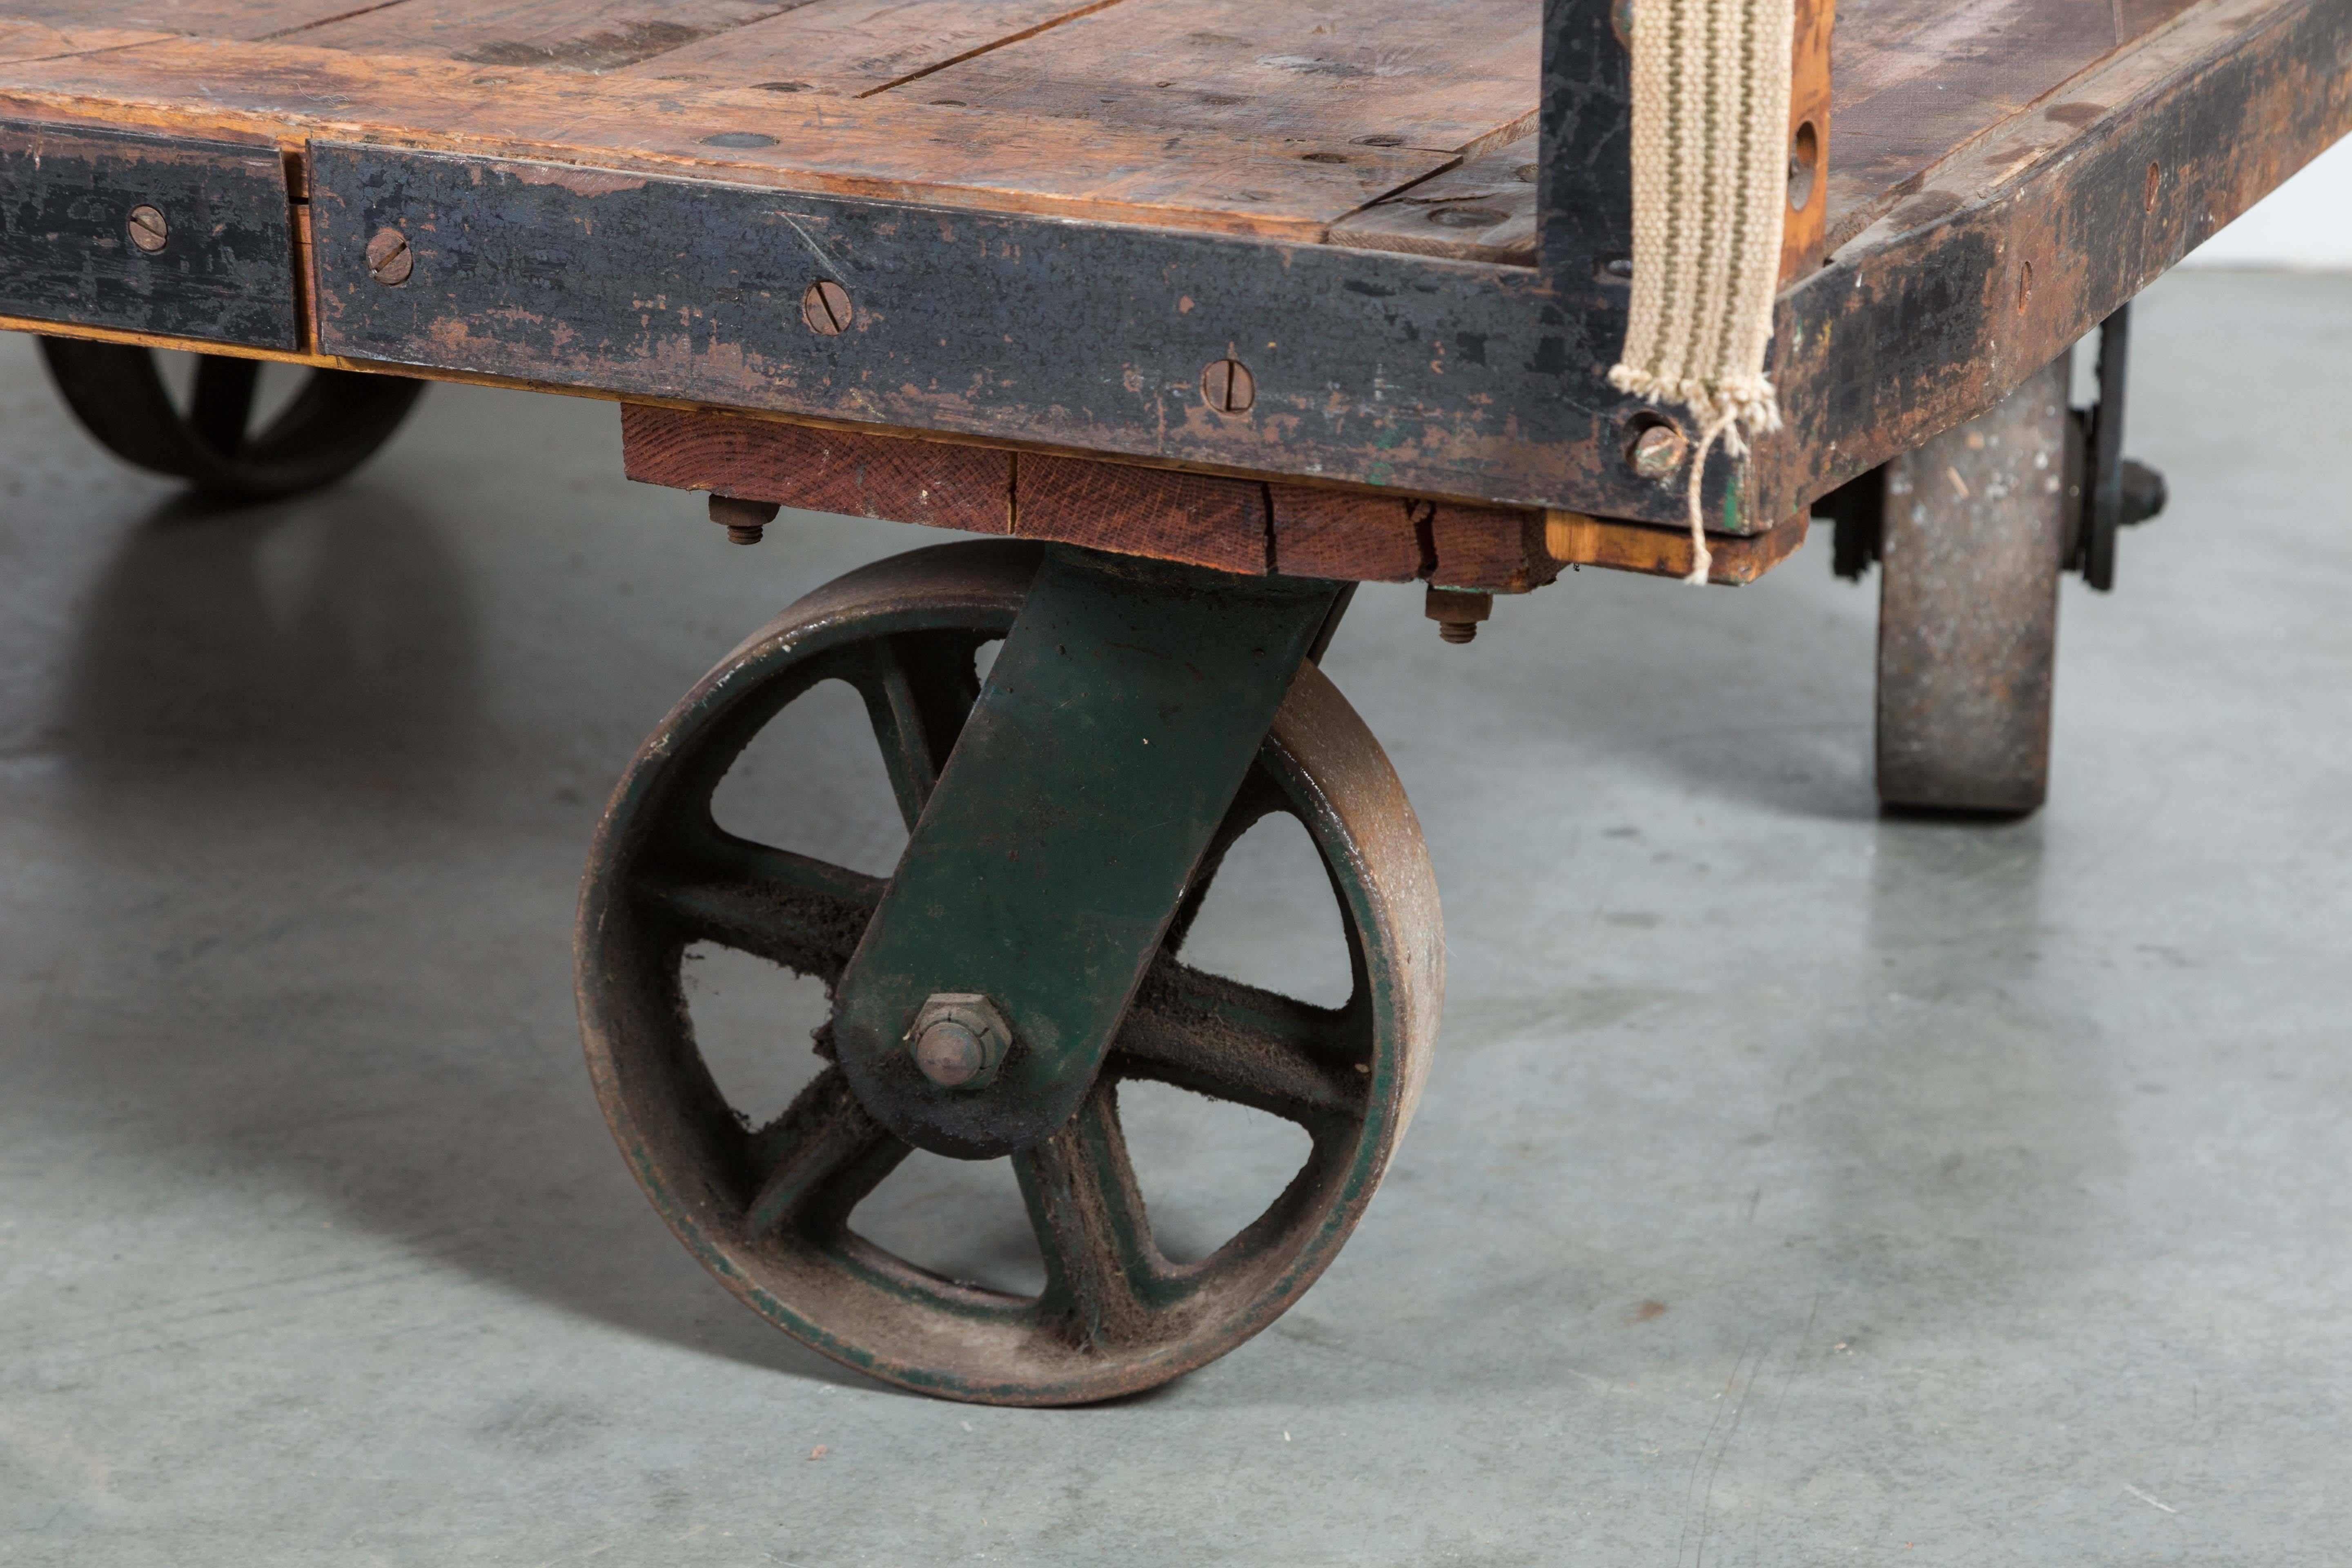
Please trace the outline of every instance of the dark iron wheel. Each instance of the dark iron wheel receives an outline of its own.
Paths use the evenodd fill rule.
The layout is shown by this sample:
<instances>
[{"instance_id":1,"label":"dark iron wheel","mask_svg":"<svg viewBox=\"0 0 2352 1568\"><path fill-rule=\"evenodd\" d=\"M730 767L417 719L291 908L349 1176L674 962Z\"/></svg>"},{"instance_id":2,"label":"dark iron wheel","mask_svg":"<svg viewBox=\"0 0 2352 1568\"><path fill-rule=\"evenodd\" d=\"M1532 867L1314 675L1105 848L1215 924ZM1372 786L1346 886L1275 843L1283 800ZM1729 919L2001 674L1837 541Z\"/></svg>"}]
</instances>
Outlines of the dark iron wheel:
<instances>
[{"instance_id":1,"label":"dark iron wheel","mask_svg":"<svg viewBox=\"0 0 2352 1568\"><path fill-rule=\"evenodd\" d=\"M725 1286L768 1320L821 1352L898 1385L948 1397L1007 1405L1070 1405L1150 1388L1216 1358L1272 1322L1327 1267L1360 1216L1416 1102L1435 1032L1444 952L1434 883L1417 823L1384 753L1335 688L1311 665L1303 668L1183 902L1088 1099L1059 1131L1012 1158L1046 1269L1043 1293L1024 1298L948 1279L866 1240L853 1227L856 1207L910 1151L869 1117L830 1066L770 1125L754 1128L729 1104L697 1048L680 974L690 944L714 942L835 983L886 882L727 833L712 818L713 792L755 735L819 682L839 679L862 693L906 819L917 816L978 690L975 652L1011 627L1040 557L1033 545L979 541L916 551L848 574L803 600L723 660L650 736L613 796L588 865L577 940L579 1001L593 1085L625 1156L666 1221ZM1118 1088L1129 1079L1154 1079L1290 1120L1309 1136L1307 1162L1264 1213L1202 1262L1177 1266L1162 1257L1126 1151ZM1295 816L1321 857L1347 931L1353 988L1342 1007L1324 1008L1187 967L1177 954L1228 847L1270 812Z\"/></svg>"},{"instance_id":2,"label":"dark iron wheel","mask_svg":"<svg viewBox=\"0 0 2352 1568\"><path fill-rule=\"evenodd\" d=\"M259 500L284 497L322 487L355 469L388 440L414 405L425 384L406 377L313 369L299 392L265 425L252 428L261 361L219 355L199 355L191 395L184 410L166 387L154 351L133 345L44 337L40 344L54 383L84 427L108 449L132 465L189 481L200 493L224 500Z\"/></svg>"}]
</instances>

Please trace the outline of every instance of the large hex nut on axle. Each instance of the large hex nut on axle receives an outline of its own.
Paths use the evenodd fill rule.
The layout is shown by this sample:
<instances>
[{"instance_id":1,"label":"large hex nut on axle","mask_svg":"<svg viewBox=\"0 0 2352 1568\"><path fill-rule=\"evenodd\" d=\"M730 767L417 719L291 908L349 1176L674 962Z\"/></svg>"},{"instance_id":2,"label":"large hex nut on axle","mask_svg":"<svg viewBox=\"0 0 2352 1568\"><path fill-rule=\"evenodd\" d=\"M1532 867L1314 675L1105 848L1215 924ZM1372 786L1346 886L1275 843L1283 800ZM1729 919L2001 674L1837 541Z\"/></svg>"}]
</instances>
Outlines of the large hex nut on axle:
<instances>
[{"instance_id":1,"label":"large hex nut on axle","mask_svg":"<svg viewBox=\"0 0 2352 1568\"><path fill-rule=\"evenodd\" d=\"M993 1079L1009 1048L1013 1033L1000 1011L987 996L978 994L939 993L924 1003L907 1036L908 1047L926 1079L944 1088L971 1089L984 1086Z\"/></svg>"}]
</instances>

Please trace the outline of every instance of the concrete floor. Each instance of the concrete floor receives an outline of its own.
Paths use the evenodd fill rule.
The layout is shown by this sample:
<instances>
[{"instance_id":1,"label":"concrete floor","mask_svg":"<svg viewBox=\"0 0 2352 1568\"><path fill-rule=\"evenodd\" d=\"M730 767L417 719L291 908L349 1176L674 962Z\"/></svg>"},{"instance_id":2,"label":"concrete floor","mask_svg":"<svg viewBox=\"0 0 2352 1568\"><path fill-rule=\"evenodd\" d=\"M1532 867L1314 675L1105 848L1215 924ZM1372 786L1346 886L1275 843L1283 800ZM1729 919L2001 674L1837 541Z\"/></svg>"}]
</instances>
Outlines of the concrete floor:
<instances>
[{"instance_id":1,"label":"concrete floor","mask_svg":"<svg viewBox=\"0 0 2352 1568\"><path fill-rule=\"evenodd\" d=\"M1879 820L1868 780L1874 593L1831 579L1825 534L1761 585L1727 593L1589 572L1499 613L1472 648L1442 647L1409 590L1367 590L1326 665L1384 739L1423 817L1449 907L1452 994L1431 1090L1386 1189L1330 1275L1269 1333L1172 1387L1112 1406L1040 1414L952 1406L883 1390L802 1351L725 1297L660 1225L615 1157L578 1062L567 928L598 803L640 737L713 658L806 587L929 537L890 525L789 517L756 553L722 546L690 499L620 481L614 411L595 403L442 387L380 462L326 497L210 517L102 457L66 422L21 339L0 342L0 1551L8 1564L656 1563L1643 1564L2342 1563L2352 1533L2352 643L2342 457L2352 448L2352 279L2199 274L2159 285L2139 313L2132 447L2171 478L2170 514L2126 540L2117 595L2065 591L2053 799L2040 818L2000 827ZM894 831L852 716L831 710L757 765L741 809L801 842L887 866ZM1173 1102L1147 1108L1138 1156L1165 1223L1204 1245L1277 1172L1282 1142ZM1329 957L1278 843L1212 912L1219 952L1277 977ZM944 1207L977 1177L940 1161L894 1186L883 1222L1009 1280L1031 1266L1006 1187L971 1222ZM696 999L749 1093L784 1093L803 1058L766 1047L806 994L714 958Z\"/></svg>"}]
</instances>

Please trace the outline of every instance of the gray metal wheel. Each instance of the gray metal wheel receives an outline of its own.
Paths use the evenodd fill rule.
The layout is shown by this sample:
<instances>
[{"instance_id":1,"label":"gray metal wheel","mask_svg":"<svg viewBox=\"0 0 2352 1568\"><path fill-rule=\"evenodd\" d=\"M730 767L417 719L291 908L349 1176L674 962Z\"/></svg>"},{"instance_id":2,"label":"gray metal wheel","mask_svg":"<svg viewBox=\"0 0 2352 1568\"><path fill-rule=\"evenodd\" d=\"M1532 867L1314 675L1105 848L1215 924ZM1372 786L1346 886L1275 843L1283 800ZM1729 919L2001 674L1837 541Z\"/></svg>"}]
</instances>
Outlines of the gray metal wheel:
<instances>
[{"instance_id":1,"label":"gray metal wheel","mask_svg":"<svg viewBox=\"0 0 2352 1568\"><path fill-rule=\"evenodd\" d=\"M2071 355L2062 355L1991 410L1886 465L1881 542L1882 580L1877 665L1876 768L1878 796L1889 806L2006 814L2031 813L2047 797L2059 580L2074 540L2073 519L2080 507L2068 402Z\"/></svg>"},{"instance_id":2,"label":"gray metal wheel","mask_svg":"<svg viewBox=\"0 0 2352 1568\"><path fill-rule=\"evenodd\" d=\"M666 1221L722 1284L775 1325L824 1353L900 1386L953 1398L1031 1406L1086 1402L1150 1387L1220 1356L1269 1324L1320 1275L1361 1215L1412 1110L1427 1068L1444 975L1435 886L1415 816L1377 742L1319 669L1303 667L1081 1109L1063 1128L1012 1157L1046 1269L1043 1293L1024 1298L952 1280L861 1237L856 1209L909 1150L866 1114L836 1068L826 1068L778 1120L756 1128L730 1105L698 1053L679 977L688 944L711 942L835 983L886 882L726 833L711 817L712 793L751 739L821 680L842 679L862 692L904 814L912 823L977 693L974 650L1011 627L1040 556L1034 545L979 541L917 551L854 573L809 595L733 652L655 730L614 793L588 864L578 928L578 994L593 1085L625 1157ZM1128 1155L1118 1107L1120 1083L1153 1079L1290 1120L1309 1135L1307 1162L1264 1213L1204 1260L1180 1267L1161 1256ZM1179 951L1227 847L1268 812L1296 816L1320 856L1348 936L1354 987L1345 1005L1327 1009L1187 967Z\"/></svg>"}]
</instances>

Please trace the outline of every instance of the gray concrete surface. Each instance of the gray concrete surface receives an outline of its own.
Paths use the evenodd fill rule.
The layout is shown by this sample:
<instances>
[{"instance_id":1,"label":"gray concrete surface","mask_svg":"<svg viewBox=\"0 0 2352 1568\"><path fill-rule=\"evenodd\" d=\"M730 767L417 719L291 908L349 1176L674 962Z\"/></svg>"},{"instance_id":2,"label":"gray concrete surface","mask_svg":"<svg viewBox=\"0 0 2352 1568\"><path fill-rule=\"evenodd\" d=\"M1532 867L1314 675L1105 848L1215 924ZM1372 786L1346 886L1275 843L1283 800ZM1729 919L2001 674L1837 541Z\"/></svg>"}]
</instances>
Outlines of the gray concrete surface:
<instances>
[{"instance_id":1,"label":"gray concrete surface","mask_svg":"<svg viewBox=\"0 0 2352 1568\"><path fill-rule=\"evenodd\" d=\"M0 342L0 1562L32 1564L1643 1564L2341 1563L2352 1548L2352 552L2341 470L2352 443L2352 279L2200 274L2160 285L2140 313L2134 448L2170 474L2172 512L2126 541L2116 596L2066 591L2052 805L2006 827L1879 820L1867 780L1874 593L1829 577L1826 537L1754 589L1704 592L1591 572L1499 612L1474 647L1442 647L1410 591L1368 590L1328 664L1385 740L1423 814L1447 900L1453 975L1441 1060L1392 1179L1332 1273L1271 1332L1174 1387L1106 1408L1030 1414L939 1405L872 1386L802 1351L734 1305L666 1233L614 1156L577 1059L567 923L597 803L639 737L714 657L805 587L926 538L890 525L789 517L757 553L721 546L691 500L620 481L614 414L604 405L444 387L383 460L332 495L243 515L204 516L101 457L65 421L21 340ZM851 718L833 710L755 766L740 810L798 841L887 865L893 831ZM1158 1214L1202 1243L1275 1172L1281 1141L1157 1103L1138 1142ZM1006 1189L919 1167L879 1222L1010 1279L1029 1265ZM1278 844L1213 912L1221 952L1280 978L1329 957ZM755 1094L790 1089L762 1013L811 999L714 958L696 999Z\"/></svg>"}]
</instances>

